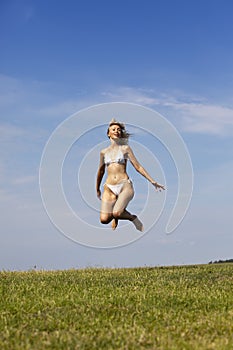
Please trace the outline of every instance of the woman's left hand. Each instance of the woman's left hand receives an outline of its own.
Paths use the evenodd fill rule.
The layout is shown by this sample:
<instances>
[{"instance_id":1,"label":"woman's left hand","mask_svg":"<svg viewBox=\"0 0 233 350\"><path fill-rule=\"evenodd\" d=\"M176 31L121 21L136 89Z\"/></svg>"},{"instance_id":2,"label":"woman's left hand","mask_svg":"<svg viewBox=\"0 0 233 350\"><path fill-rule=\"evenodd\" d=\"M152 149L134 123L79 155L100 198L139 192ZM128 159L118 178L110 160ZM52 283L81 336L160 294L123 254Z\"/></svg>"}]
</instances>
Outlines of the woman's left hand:
<instances>
[{"instance_id":1,"label":"woman's left hand","mask_svg":"<svg viewBox=\"0 0 233 350\"><path fill-rule=\"evenodd\" d=\"M161 190L165 190L165 186L160 184L156 182L152 182L152 185L157 189L155 190L159 190L161 193Z\"/></svg>"}]
</instances>

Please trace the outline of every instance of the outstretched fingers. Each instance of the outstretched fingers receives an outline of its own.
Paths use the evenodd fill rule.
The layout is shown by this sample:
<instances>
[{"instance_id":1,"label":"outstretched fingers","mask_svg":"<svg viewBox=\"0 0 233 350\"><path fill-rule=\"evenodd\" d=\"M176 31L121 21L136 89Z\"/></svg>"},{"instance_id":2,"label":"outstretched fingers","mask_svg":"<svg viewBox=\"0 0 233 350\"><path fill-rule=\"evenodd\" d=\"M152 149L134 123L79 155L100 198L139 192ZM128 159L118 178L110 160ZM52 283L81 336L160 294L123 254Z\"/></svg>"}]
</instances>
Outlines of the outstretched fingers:
<instances>
[{"instance_id":1,"label":"outstretched fingers","mask_svg":"<svg viewBox=\"0 0 233 350\"><path fill-rule=\"evenodd\" d=\"M161 193L161 190L165 190L165 186L160 184L156 182L152 182L152 184L158 192L158 189Z\"/></svg>"}]
</instances>

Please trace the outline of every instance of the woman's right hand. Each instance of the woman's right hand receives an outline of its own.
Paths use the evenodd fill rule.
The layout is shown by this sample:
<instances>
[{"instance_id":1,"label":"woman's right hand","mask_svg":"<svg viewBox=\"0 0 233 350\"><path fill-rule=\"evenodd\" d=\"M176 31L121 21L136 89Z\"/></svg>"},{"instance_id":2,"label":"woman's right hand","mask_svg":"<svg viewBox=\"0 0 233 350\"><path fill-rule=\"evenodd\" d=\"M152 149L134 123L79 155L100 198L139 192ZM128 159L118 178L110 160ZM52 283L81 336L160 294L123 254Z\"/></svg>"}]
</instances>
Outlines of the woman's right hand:
<instances>
[{"instance_id":1,"label":"woman's right hand","mask_svg":"<svg viewBox=\"0 0 233 350\"><path fill-rule=\"evenodd\" d=\"M98 199L102 200L101 199L101 191L99 190L97 190L97 195Z\"/></svg>"}]
</instances>

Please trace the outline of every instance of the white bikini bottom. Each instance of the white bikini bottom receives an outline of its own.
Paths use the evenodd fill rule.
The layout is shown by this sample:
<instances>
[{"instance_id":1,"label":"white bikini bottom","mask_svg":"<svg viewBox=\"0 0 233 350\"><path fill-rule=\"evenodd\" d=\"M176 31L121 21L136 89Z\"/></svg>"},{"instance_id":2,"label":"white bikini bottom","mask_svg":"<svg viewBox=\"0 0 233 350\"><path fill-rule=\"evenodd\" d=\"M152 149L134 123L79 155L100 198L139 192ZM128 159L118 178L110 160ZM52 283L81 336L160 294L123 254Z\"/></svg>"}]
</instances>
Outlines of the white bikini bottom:
<instances>
[{"instance_id":1,"label":"white bikini bottom","mask_svg":"<svg viewBox=\"0 0 233 350\"><path fill-rule=\"evenodd\" d=\"M106 183L105 184L117 197L121 192L123 187L126 182L131 183L133 182L129 179L126 179L115 185L111 185Z\"/></svg>"}]
</instances>

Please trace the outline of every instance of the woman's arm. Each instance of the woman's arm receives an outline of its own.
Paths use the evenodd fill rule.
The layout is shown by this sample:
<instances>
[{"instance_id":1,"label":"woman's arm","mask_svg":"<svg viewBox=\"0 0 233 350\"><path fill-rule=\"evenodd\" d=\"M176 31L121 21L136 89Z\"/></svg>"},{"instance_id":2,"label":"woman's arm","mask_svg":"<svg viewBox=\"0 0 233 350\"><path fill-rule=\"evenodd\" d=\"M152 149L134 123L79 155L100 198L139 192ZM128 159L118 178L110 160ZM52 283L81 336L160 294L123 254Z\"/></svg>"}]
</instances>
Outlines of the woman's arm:
<instances>
[{"instance_id":1,"label":"woman's arm","mask_svg":"<svg viewBox=\"0 0 233 350\"><path fill-rule=\"evenodd\" d=\"M164 185L162 185L155 181L149 174L142 166L138 161L135 156L132 150L128 145L127 147L127 152L128 158L136 170L138 172L148 180L155 188L160 190L161 189L165 190L165 189Z\"/></svg>"},{"instance_id":2,"label":"woman's arm","mask_svg":"<svg viewBox=\"0 0 233 350\"><path fill-rule=\"evenodd\" d=\"M96 185L97 196L100 200L101 198L101 193L100 188L101 182L105 172L104 155L102 151L100 154L100 161L98 170L97 174Z\"/></svg>"}]
</instances>

